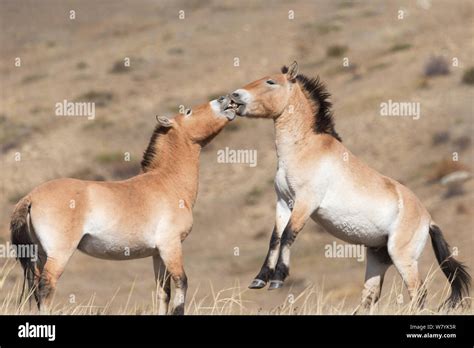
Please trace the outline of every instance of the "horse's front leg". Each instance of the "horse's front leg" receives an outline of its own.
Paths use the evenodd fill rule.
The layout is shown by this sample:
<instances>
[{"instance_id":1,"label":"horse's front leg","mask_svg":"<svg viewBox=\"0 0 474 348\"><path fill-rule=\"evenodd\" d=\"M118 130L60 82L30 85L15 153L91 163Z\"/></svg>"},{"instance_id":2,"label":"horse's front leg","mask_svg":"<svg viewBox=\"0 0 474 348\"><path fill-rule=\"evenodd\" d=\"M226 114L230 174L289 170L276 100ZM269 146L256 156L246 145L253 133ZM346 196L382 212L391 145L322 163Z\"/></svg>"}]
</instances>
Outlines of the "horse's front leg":
<instances>
[{"instance_id":1,"label":"horse's front leg","mask_svg":"<svg viewBox=\"0 0 474 348\"><path fill-rule=\"evenodd\" d=\"M282 234L281 238L279 255L274 274L270 281L269 290L276 289L282 287L284 281L289 274L290 252L290 248L296 237L303 227L313 211L309 204L304 200L296 200L289 220Z\"/></svg>"},{"instance_id":2,"label":"horse's front leg","mask_svg":"<svg viewBox=\"0 0 474 348\"><path fill-rule=\"evenodd\" d=\"M291 210L288 204L283 198L279 198L276 205L276 223L270 240L268 252L260 271L258 274L249 286L250 289L260 289L264 287L273 275L278 259L280 247L280 239L285 227L287 224L291 214Z\"/></svg>"},{"instance_id":3,"label":"horse's front leg","mask_svg":"<svg viewBox=\"0 0 474 348\"><path fill-rule=\"evenodd\" d=\"M159 255L153 255L153 262L155 279L157 286L157 296L159 303L158 313L161 315L165 315L168 313L168 309L171 293L170 275L166 268L164 263Z\"/></svg>"},{"instance_id":4,"label":"horse's front leg","mask_svg":"<svg viewBox=\"0 0 474 348\"><path fill-rule=\"evenodd\" d=\"M187 289L187 278L184 269L181 240L178 237L170 240L164 245L158 247L160 255L166 269L174 283L175 287L175 292L173 302L173 307L171 313L174 315L183 315L184 313L185 301Z\"/></svg>"}]
</instances>

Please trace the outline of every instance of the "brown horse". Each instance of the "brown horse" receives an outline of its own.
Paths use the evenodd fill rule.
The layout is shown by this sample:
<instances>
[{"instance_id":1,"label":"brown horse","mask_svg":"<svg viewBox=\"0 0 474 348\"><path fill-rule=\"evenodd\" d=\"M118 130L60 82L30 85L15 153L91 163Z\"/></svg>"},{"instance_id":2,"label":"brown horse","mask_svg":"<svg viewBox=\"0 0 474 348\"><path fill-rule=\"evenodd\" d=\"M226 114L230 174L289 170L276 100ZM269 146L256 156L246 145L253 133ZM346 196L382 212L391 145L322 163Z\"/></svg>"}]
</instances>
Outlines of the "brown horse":
<instances>
[{"instance_id":1,"label":"brown horse","mask_svg":"<svg viewBox=\"0 0 474 348\"><path fill-rule=\"evenodd\" d=\"M266 259L259 273L251 284L249 288L262 288L270 281L269 290L281 287L289 272L290 248L298 233L310 217L335 236L349 243L362 244L367 247L367 268L361 305L368 306L378 301L385 271L393 263L403 278L412 300L416 298L420 305L423 301L426 291L419 291L422 284L418 269L418 261L429 233L438 262L451 284L451 295L448 303L455 307L469 291L470 277L464 266L453 258L439 228L414 193L400 183L373 170L357 158L342 144L339 136L335 130L328 93L319 79L312 79L298 73L297 65L295 61L289 68L284 67L281 74L271 75L255 81L231 93L231 108L237 109L237 114L245 117L274 119L278 165L275 181L275 186L278 199L276 206L276 222Z\"/></svg>"},{"instance_id":2,"label":"brown horse","mask_svg":"<svg viewBox=\"0 0 474 348\"><path fill-rule=\"evenodd\" d=\"M34 293L38 307L42 312L49 307L56 284L70 258L76 249L95 257L113 260L127 260L152 256L160 306L159 314L167 314L171 294L170 277L174 282L176 290L172 314L183 314L187 287L187 278L184 270L181 244L191 230L193 223L192 209L198 192L199 159L201 148L214 138L235 115L234 110L225 110L230 101L226 96L199 106L171 119L160 116L142 161L142 173L127 180L112 182L87 181L74 179L60 179L47 182L37 187L19 201L14 210L11 222L11 237L13 245L37 245L39 250L38 261L19 256L30 291Z\"/></svg>"}]
</instances>

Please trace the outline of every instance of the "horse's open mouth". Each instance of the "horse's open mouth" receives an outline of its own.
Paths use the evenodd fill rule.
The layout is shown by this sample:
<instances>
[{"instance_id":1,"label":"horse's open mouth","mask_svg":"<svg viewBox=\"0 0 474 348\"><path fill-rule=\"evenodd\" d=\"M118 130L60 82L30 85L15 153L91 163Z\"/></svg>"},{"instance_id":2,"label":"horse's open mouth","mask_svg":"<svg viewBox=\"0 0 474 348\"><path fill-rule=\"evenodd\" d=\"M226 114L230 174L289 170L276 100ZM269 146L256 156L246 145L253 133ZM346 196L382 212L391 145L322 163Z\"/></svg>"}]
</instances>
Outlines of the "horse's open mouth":
<instances>
[{"instance_id":1,"label":"horse's open mouth","mask_svg":"<svg viewBox=\"0 0 474 348\"><path fill-rule=\"evenodd\" d=\"M245 104L240 103L236 102L233 100L231 100L229 104L225 109L228 110L233 110L236 114L238 116L242 116L242 112L243 113L245 108Z\"/></svg>"},{"instance_id":2,"label":"horse's open mouth","mask_svg":"<svg viewBox=\"0 0 474 348\"><path fill-rule=\"evenodd\" d=\"M244 104L242 104L233 100L232 99L231 97L227 95L228 96L221 96L221 97L217 99L221 106L221 110L224 111L234 111L234 115L239 113L243 111L243 108L245 108Z\"/></svg>"},{"instance_id":3,"label":"horse's open mouth","mask_svg":"<svg viewBox=\"0 0 474 348\"><path fill-rule=\"evenodd\" d=\"M239 104L235 102L232 99L229 104L226 108L226 110L232 109L233 110L237 110L241 104Z\"/></svg>"}]
</instances>

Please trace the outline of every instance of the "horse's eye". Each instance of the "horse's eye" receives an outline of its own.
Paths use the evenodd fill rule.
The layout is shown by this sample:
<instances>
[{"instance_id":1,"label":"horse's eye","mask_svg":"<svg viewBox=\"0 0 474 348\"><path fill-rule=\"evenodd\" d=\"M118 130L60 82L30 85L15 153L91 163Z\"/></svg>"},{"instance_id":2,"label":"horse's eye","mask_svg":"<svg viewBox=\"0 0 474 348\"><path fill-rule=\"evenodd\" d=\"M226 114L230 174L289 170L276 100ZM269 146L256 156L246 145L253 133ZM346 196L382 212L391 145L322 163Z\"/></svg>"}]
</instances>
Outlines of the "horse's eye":
<instances>
[{"instance_id":1,"label":"horse's eye","mask_svg":"<svg viewBox=\"0 0 474 348\"><path fill-rule=\"evenodd\" d=\"M270 79L271 80L267 80L266 83L270 85L275 85L276 83L276 82Z\"/></svg>"}]
</instances>

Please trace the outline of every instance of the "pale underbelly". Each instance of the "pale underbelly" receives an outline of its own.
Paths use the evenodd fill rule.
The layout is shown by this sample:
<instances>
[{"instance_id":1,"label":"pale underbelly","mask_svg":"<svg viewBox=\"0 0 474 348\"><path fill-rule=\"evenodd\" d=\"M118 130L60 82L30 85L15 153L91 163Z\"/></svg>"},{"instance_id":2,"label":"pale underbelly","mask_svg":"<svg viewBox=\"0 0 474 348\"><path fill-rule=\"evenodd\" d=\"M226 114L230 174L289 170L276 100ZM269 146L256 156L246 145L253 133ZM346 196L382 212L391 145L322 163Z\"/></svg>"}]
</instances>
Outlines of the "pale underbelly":
<instances>
[{"instance_id":1,"label":"pale underbelly","mask_svg":"<svg viewBox=\"0 0 474 348\"><path fill-rule=\"evenodd\" d=\"M336 214L330 214L325 211L321 211L318 209L311 217L316 222L322 226L325 230L334 236L348 243L355 244L361 244L370 247L377 247L386 245L389 233L389 227L382 223L378 223L369 218L364 217L359 214L350 215Z\"/></svg>"},{"instance_id":2,"label":"pale underbelly","mask_svg":"<svg viewBox=\"0 0 474 348\"><path fill-rule=\"evenodd\" d=\"M91 256L98 258L112 260L126 260L148 257L157 253L156 246L152 243L143 238L131 239L132 238L121 237L112 233L108 233L105 235L96 235L86 234L81 240L78 247L79 250Z\"/></svg>"}]
</instances>

